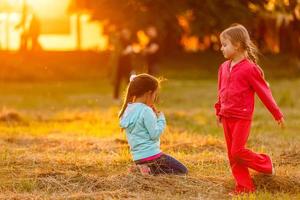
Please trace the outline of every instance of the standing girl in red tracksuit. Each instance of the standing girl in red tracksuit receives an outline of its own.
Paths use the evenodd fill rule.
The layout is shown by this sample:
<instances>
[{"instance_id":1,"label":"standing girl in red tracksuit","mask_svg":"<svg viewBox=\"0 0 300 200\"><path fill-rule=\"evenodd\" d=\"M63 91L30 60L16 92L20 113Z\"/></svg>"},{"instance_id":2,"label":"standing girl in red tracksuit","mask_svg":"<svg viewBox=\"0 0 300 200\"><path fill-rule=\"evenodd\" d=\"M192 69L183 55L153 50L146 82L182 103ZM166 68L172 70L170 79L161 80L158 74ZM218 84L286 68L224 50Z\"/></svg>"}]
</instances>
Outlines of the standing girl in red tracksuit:
<instances>
[{"instance_id":1,"label":"standing girl in red tracksuit","mask_svg":"<svg viewBox=\"0 0 300 200\"><path fill-rule=\"evenodd\" d=\"M263 70L256 64L257 60L257 50L250 38L248 32L244 26L236 24L224 30L220 35L221 44L222 44L221 50L224 56L228 60L220 66L218 74L218 100L215 106L218 123L222 123L227 146L229 160L232 172L236 182L235 190L230 195L242 193L254 192L255 188L251 179L248 168L267 174L274 174L273 163L268 155L255 153L245 147L249 135L254 107L254 94L256 93L267 108L272 114L279 125L283 127L284 123L283 115L272 96L271 90L264 79Z\"/></svg>"}]
</instances>

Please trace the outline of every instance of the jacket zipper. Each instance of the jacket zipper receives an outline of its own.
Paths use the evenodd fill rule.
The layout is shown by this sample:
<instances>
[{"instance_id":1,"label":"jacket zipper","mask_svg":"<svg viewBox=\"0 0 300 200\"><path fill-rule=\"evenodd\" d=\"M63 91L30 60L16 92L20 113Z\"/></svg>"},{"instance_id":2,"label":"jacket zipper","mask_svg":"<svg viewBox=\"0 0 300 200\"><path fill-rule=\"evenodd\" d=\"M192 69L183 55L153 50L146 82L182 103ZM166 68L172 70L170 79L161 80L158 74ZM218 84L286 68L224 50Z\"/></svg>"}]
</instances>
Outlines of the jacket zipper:
<instances>
[{"instance_id":1,"label":"jacket zipper","mask_svg":"<svg viewBox=\"0 0 300 200\"><path fill-rule=\"evenodd\" d=\"M231 76L232 69L230 72L230 65L228 65L227 70L228 74L226 88L227 86L226 96L225 100L226 99L227 102L228 98L229 88Z\"/></svg>"}]
</instances>

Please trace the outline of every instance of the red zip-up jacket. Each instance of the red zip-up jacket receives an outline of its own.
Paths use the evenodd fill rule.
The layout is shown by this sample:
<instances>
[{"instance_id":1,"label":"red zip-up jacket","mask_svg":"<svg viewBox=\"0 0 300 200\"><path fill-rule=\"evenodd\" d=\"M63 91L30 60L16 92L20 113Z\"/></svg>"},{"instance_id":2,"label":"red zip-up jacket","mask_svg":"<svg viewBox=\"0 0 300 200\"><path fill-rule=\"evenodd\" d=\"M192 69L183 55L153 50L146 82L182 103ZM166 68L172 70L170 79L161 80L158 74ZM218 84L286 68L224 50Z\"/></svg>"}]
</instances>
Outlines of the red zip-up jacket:
<instances>
[{"instance_id":1,"label":"red zip-up jacket","mask_svg":"<svg viewBox=\"0 0 300 200\"><path fill-rule=\"evenodd\" d=\"M258 66L247 59L245 59L237 63L230 72L230 61L226 61L220 66L218 74L218 100L215 106L217 116L230 117L251 120L253 115L254 107L254 94L256 93L267 108L272 114L277 121L284 116L283 115L276 103L273 97L270 89L263 77L263 73Z\"/></svg>"}]
</instances>

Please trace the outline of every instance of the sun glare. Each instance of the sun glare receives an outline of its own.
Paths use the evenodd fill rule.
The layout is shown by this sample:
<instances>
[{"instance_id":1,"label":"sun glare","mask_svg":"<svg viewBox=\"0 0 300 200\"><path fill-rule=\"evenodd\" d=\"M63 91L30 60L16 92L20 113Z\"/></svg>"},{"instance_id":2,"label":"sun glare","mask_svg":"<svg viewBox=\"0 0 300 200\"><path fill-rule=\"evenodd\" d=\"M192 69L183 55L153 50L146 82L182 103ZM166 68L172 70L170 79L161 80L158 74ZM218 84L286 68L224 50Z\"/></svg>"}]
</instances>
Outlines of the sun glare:
<instances>
[{"instance_id":1,"label":"sun glare","mask_svg":"<svg viewBox=\"0 0 300 200\"><path fill-rule=\"evenodd\" d=\"M40 25L40 31L39 42L44 50L74 50L79 48L83 50L105 50L107 47L107 38L102 33L102 24L98 22L93 22L89 20L90 16L86 14L80 16L80 36L81 42L80 47L78 47L77 40L78 35L76 17L69 15L67 11L70 1L71 0L5 0L8 4L7 11L5 10L0 11L0 48L8 50L17 50L20 45L20 38L21 30L16 28L21 21L22 15L22 8L24 4L27 5L28 15L35 15Z\"/></svg>"}]
</instances>

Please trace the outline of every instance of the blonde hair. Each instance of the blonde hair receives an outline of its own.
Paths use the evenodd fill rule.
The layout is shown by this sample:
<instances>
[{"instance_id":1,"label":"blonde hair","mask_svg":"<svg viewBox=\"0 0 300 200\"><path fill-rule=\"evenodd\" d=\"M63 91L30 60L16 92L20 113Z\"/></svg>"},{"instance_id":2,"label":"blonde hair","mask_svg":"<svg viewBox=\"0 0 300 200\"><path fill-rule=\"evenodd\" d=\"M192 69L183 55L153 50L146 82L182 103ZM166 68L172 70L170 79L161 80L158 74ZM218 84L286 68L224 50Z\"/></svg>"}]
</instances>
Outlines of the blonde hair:
<instances>
[{"instance_id":1,"label":"blonde hair","mask_svg":"<svg viewBox=\"0 0 300 200\"><path fill-rule=\"evenodd\" d=\"M259 52L257 48L253 42L251 40L249 34L247 30L243 25L237 24L233 24L228 28L223 31L222 32L220 35L221 38L225 38L228 39L235 45L239 43L241 48L247 52L247 56L253 63L257 64L258 60L258 54Z\"/></svg>"}]
</instances>

